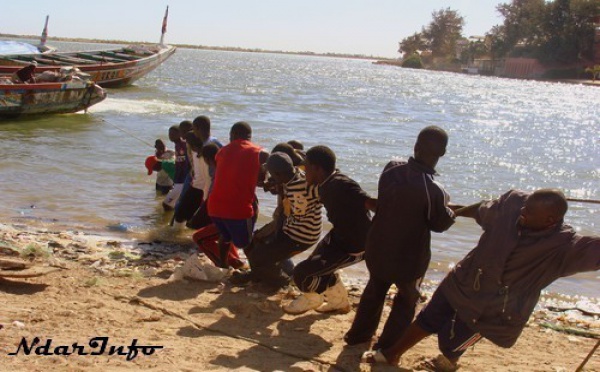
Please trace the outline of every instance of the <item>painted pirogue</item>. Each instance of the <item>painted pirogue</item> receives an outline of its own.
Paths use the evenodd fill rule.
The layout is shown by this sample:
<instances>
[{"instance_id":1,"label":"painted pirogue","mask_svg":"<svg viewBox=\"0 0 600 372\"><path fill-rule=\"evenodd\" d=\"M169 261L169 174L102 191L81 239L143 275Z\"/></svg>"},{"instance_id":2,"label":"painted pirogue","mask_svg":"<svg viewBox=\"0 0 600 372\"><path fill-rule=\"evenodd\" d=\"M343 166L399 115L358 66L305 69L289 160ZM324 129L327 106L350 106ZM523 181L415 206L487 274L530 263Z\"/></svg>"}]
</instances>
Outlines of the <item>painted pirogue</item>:
<instances>
[{"instance_id":1,"label":"painted pirogue","mask_svg":"<svg viewBox=\"0 0 600 372\"><path fill-rule=\"evenodd\" d=\"M0 84L0 118L11 118L23 115L34 115L49 114L72 113L84 110L106 98L106 92L99 86L90 81L78 80L62 82L23 84Z\"/></svg>"},{"instance_id":2,"label":"painted pirogue","mask_svg":"<svg viewBox=\"0 0 600 372\"><path fill-rule=\"evenodd\" d=\"M103 87L115 88L129 85L152 71L172 55L176 50L175 46L147 45L133 45L114 50L71 52L58 52L39 54L28 54L6 55L0 56L0 77L12 76L17 71L35 61L37 65L36 73L41 73L45 71L57 71L66 66L73 66L90 75L90 79Z\"/></svg>"}]
</instances>

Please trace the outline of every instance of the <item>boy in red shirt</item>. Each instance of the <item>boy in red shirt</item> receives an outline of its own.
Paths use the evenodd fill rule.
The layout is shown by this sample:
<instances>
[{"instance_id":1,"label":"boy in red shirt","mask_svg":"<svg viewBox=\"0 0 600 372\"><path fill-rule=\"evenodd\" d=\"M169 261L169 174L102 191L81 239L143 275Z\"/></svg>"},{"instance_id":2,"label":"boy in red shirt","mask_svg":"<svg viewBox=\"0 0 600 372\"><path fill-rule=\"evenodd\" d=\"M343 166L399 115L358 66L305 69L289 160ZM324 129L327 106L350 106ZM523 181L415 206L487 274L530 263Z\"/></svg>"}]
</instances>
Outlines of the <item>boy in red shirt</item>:
<instances>
[{"instance_id":1,"label":"boy in red shirt","mask_svg":"<svg viewBox=\"0 0 600 372\"><path fill-rule=\"evenodd\" d=\"M255 189L258 183L263 181L264 177L261 165L265 163L269 154L251 142L252 131L250 125L245 122L238 122L231 127L230 134L230 143L219 150L216 156L216 168L213 186L208 201L208 213L221 234L220 248L221 260L221 267L228 267L226 258L231 243L242 249L248 246L251 240L256 212L255 206L256 202Z\"/></svg>"}]
</instances>

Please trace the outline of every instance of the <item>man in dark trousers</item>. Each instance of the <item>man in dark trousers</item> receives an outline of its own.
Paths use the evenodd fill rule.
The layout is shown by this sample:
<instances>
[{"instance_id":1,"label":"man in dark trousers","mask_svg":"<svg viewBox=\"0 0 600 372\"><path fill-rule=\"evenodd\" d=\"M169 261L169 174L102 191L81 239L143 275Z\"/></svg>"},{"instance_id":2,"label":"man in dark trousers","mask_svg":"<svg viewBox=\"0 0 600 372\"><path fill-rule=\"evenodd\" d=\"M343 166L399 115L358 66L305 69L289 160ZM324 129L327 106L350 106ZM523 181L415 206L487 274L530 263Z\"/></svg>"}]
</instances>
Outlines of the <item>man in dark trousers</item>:
<instances>
[{"instance_id":1,"label":"man in dark trousers","mask_svg":"<svg viewBox=\"0 0 600 372\"><path fill-rule=\"evenodd\" d=\"M557 189L540 189L531 194L513 189L495 200L481 202L457 211L457 216L473 217L483 229L483 233L476 247L448 273L428 303L402 337L396 343L381 350L364 353L365 362L398 364L401 356L420 341L431 334L437 334L441 355L431 360L428 367L437 370L453 371L458 368L457 362L464 352L483 337L501 347L509 348L514 345L526 324L538 301L542 290L558 278L600 269L600 236L580 236L571 226L564 224L563 219L568 207L564 194Z\"/></svg>"},{"instance_id":2,"label":"man in dark trousers","mask_svg":"<svg viewBox=\"0 0 600 372\"><path fill-rule=\"evenodd\" d=\"M314 309L320 312L350 312L350 305L347 292L337 271L363 260L366 237L371 224L370 210L375 210L377 201L369 196L358 183L336 169L336 157L333 151L325 146L315 146L306 152L306 182L310 185L318 185L319 199L327 211L327 216L333 227L319 243L311 255L295 267L292 278L303 294L283 307L284 312L292 314L300 314Z\"/></svg>"},{"instance_id":3,"label":"man in dark trousers","mask_svg":"<svg viewBox=\"0 0 600 372\"><path fill-rule=\"evenodd\" d=\"M406 162L392 161L387 164L380 178L378 188L378 205L370 232L367 238L365 258L370 278L362 295L352 327L343 338L350 345L371 341L378 327L387 293L391 285L395 284L398 290L393 302L391 312L386 322L382 333L374 347L376 349L391 346L406 330L413 319L417 302L420 296L419 287L430 262L431 254L430 246L431 232L444 232L454 223L454 214L448 206L449 197L441 186L434 181L435 167L439 159L445 154L448 138L444 130L435 126L425 127L419 134L414 149L414 156Z\"/></svg>"}]
</instances>

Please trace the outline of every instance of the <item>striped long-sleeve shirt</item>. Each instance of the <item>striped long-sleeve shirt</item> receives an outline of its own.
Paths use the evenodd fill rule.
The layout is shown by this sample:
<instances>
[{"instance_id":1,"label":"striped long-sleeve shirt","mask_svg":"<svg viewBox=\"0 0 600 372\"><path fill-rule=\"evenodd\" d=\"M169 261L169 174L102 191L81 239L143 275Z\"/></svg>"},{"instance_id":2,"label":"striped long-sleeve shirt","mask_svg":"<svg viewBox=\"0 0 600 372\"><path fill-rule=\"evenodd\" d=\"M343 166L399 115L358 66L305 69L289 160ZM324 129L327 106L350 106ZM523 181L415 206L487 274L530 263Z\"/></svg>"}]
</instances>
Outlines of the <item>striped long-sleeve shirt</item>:
<instances>
[{"instance_id":1,"label":"striped long-sleeve shirt","mask_svg":"<svg viewBox=\"0 0 600 372\"><path fill-rule=\"evenodd\" d=\"M318 241L320 237L322 228L322 205L319 200L318 195L317 186L307 184L304 172L297 170L295 175L287 184L283 185L284 198L289 201L290 209L290 214L286 219L283 225L283 231L292 239L298 242L312 245Z\"/></svg>"}]
</instances>

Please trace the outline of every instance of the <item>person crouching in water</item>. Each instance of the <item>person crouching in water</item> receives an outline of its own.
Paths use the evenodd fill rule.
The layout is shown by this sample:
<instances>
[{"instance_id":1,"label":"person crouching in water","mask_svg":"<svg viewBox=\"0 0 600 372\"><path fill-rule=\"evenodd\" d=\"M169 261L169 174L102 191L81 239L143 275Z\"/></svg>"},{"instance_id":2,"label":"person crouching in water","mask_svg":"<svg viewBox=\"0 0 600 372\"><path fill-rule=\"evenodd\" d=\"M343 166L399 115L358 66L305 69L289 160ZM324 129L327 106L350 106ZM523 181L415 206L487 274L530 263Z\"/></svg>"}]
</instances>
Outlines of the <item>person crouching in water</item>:
<instances>
[{"instance_id":1,"label":"person crouching in water","mask_svg":"<svg viewBox=\"0 0 600 372\"><path fill-rule=\"evenodd\" d=\"M336 157L333 151L325 146L315 146L306 152L306 180L309 185L318 185L319 198L327 212L328 218L334 227L319 243L310 257L298 264L294 269L293 280L297 287L304 293L299 297L283 307L284 311L291 314L299 314L314 309L320 312L350 312L350 305L347 292L336 270L350 266L363 260L366 238L371 222L369 210L375 210L376 200L369 197L357 182L336 170Z\"/></svg>"}]
</instances>

